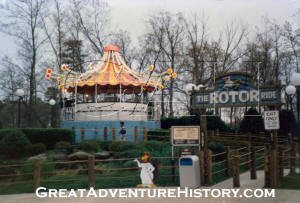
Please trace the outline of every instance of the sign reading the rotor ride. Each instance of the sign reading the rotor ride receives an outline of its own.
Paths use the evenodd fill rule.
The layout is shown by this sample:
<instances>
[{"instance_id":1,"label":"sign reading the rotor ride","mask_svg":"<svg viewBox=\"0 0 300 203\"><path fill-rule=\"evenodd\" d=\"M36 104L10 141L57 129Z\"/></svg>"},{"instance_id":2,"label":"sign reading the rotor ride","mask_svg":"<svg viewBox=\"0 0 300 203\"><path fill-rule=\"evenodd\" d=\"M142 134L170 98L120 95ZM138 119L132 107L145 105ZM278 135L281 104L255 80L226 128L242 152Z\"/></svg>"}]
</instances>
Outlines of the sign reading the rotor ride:
<instances>
[{"instance_id":1,"label":"sign reading the rotor ride","mask_svg":"<svg viewBox=\"0 0 300 203\"><path fill-rule=\"evenodd\" d=\"M175 146L198 146L200 143L200 127L198 126L172 126L171 129L171 133L172 145Z\"/></svg>"},{"instance_id":2,"label":"sign reading the rotor ride","mask_svg":"<svg viewBox=\"0 0 300 203\"><path fill-rule=\"evenodd\" d=\"M280 104L280 91L275 87L262 87L258 88L254 86L254 82L250 74L239 72L234 72L230 73L224 74L216 78L216 82L215 89L201 91L193 93L193 102L196 108L230 107L235 106L255 106L259 104L262 105L275 105Z\"/></svg>"}]
</instances>

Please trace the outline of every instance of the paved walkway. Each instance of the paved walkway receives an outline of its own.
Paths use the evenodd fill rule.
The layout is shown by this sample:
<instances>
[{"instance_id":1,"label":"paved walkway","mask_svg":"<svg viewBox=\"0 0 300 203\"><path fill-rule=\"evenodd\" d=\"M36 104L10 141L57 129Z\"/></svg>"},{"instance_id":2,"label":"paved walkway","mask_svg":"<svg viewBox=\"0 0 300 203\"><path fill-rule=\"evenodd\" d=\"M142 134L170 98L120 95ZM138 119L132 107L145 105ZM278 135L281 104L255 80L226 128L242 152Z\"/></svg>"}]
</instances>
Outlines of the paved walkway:
<instances>
[{"instance_id":1,"label":"paved walkway","mask_svg":"<svg viewBox=\"0 0 300 203\"><path fill-rule=\"evenodd\" d=\"M275 195L276 193L276 198L263 198L259 199L255 198L248 199L244 198L205 198L141 198L90 198L39 198L34 195L36 194L27 194L5 195L0 195L0 202L3 203L55 203L82 203L80 202L89 203L97 203L95 202L112 203L120 202L129 203L135 203L139 202L146 203L156 203L161 202L165 203L172 202L183 202L190 203L194 202L217 203L274 203L296 203L300 202L300 190L276 190ZM241 185L240 189L251 188L255 189L263 187L264 177L263 171L257 171L257 180L250 180L250 176L249 172L240 175ZM232 188L232 178L215 185L210 188Z\"/></svg>"}]
</instances>

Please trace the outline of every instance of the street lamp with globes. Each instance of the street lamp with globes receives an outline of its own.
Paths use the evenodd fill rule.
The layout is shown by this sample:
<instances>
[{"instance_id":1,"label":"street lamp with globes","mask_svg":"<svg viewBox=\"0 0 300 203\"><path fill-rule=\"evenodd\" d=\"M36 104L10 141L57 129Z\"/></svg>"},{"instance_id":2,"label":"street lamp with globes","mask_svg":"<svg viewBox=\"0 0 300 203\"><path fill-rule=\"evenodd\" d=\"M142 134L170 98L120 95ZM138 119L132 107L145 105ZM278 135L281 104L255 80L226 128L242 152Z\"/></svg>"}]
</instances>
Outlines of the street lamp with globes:
<instances>
[{"instance_id":1,"label":"street lamp with globes","mask_svg":"<svg viewBox=\"0 0 300 203\"><path fill-rule=\"evenodd\" d=\"M287 95L287 108L288 110L290 106L290 110L293 111L292 98L293 94L294 96L296 92L296 87L292 85L288 85L285 89L285 91Z\"/></svg>"},{"instance_id":2,"label":"street lamp with globes","mask_svg":"<svg viewBox=\"0 0 300 203\"><path fill-rule=\"evenodd\" d=\"M49 100L49 104L51 107L51 118L50 123L51 127L55 127L54 115L55 111L54 113L54 107L56 103L57 102L53 99L51 99Z\"/></svg>"},{"instance_id":3,"label":"street lamp with globes","mask_svg":"<svg viewBox=\"0 0 300 203\"><path fill-rule=\"evenodd\" d=\"M25 93L23 89L17 89L15 93L15 95L19 97L18 102L18 116L17 123L17 127L20 128L21 124L21 102L23 97Z\"/></svg>"},{"instance_id":4,"label":"street lamp with globes","mask_svg":"<svg viewBox=\"0 0 300 203\"><path fill-rule=\"evenodd\" d=\"M291 77L291 84L295 86L296 88L297 104L297 118L298 128L300 124L300 73L294 73Z\"/></svg>"}]
</instances>

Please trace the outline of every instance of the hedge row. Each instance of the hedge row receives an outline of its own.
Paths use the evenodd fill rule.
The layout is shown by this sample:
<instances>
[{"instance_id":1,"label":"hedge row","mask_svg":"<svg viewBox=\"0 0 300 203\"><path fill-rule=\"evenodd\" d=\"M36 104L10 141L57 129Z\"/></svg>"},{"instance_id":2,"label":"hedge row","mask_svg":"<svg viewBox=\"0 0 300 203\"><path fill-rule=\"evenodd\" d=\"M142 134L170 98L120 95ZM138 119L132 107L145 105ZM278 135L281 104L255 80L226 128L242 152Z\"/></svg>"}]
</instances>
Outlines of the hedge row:
<instances>
[{"instance_id":1,"label":"hedge row","mask_svg":"<svg viewBox=\"0 0 300 203\"><path fill-rule=\"evenodd\" d=\"M53 128L49 129L45 128L23 128L25 129L20 129L26 136L32 144L41 143L45 144L48 150L49 149L53 149L56 143L60 141L64 141L72 143L76 142L75 141L75 133L73 130L67 129ZM15 129L1 129L0 132L0 139L10 131L17 130Z\"/></svg>"},{"instance_id":2,"label":"hedge row","mask_svg":"<svg viewBox=\"0 0 300 203\"><path fill-rule=\"evenodd\" d=\"M200 114L196 114L195 116L185 117L172 117L162 118L161 121L161 128L166 129L172 128L170 127L173 126L199 126L200 124ZM209 130L213 130L218 129L221 131L225 131L230 132L235 131L232 129L227 125L225 123L220 117L216 116L207 116L207 129ZM206 113L209 114L209 113L210 112Z\"/></svg>"}]
</instances>

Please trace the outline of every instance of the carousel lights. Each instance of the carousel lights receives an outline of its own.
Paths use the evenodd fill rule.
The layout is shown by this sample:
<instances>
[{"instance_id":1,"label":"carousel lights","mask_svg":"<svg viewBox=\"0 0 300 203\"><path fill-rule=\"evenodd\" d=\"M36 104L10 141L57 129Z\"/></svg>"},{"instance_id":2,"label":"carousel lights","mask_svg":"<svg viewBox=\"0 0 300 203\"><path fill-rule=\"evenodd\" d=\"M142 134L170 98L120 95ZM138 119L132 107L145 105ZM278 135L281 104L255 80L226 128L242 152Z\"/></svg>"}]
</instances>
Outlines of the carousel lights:
<instances>
[{"instance_id":1,"label":"carousel lights","mask_svg":"<svg viewBox=\"0 0 300 203\"><path fill-rule=\"evenodd\" d=\"M62 64L61 69L62 71L66 71L70 69L69 68L68 65L64 64Z\"/></svg>"},{"instance_id":2,"label":"carousel lights","mask_svg":"<svg viewBox=\"0 0 300 203\"><path fill-rule=\"evenodd\" d=\"M167 74L171 75L173 73L173 69L172 68L168 68L167 70Z\"/></svg>"},{"instance_id":3,"label":"carousel lights","mask_svg":"<svg viewBox=\"0 0 300 203\"><path fill-rule=\"evenodd\" d=\"M172 76L173 79L176 79L177 77L177 73L173 72L171 76Z\"/></svg>"},{"instance_id":4,"label":"carousel lights","mask_svg":"<svg viewBox=\"0 0 300 203\"><path fill-rule=\"evenodd\" d=\"M155 68L154 65L150 65L149 67L149 71L152 72L153 72Z\"/></svg>"},{"instance_id":5,"label":"carousel lights","mask_svg":"<svg viewBox=\"0 0 300 203\"><path fill-rule=\"evenodd\" d=\"M51 77L52 73L52 69L48 68L47 67L45 77L48 81Z\"/></svg>"},{"instance_id":6,"label":"carousel lights","mask_svg":"<svg viewBox=\"0 0 300 203\"><path fill-rule=\"evenodd\" d=\"M168 75L164 76L164 80L167 81L171 80L170 79L170 77L171 76Z\"/></svg>"}]
</instances>

